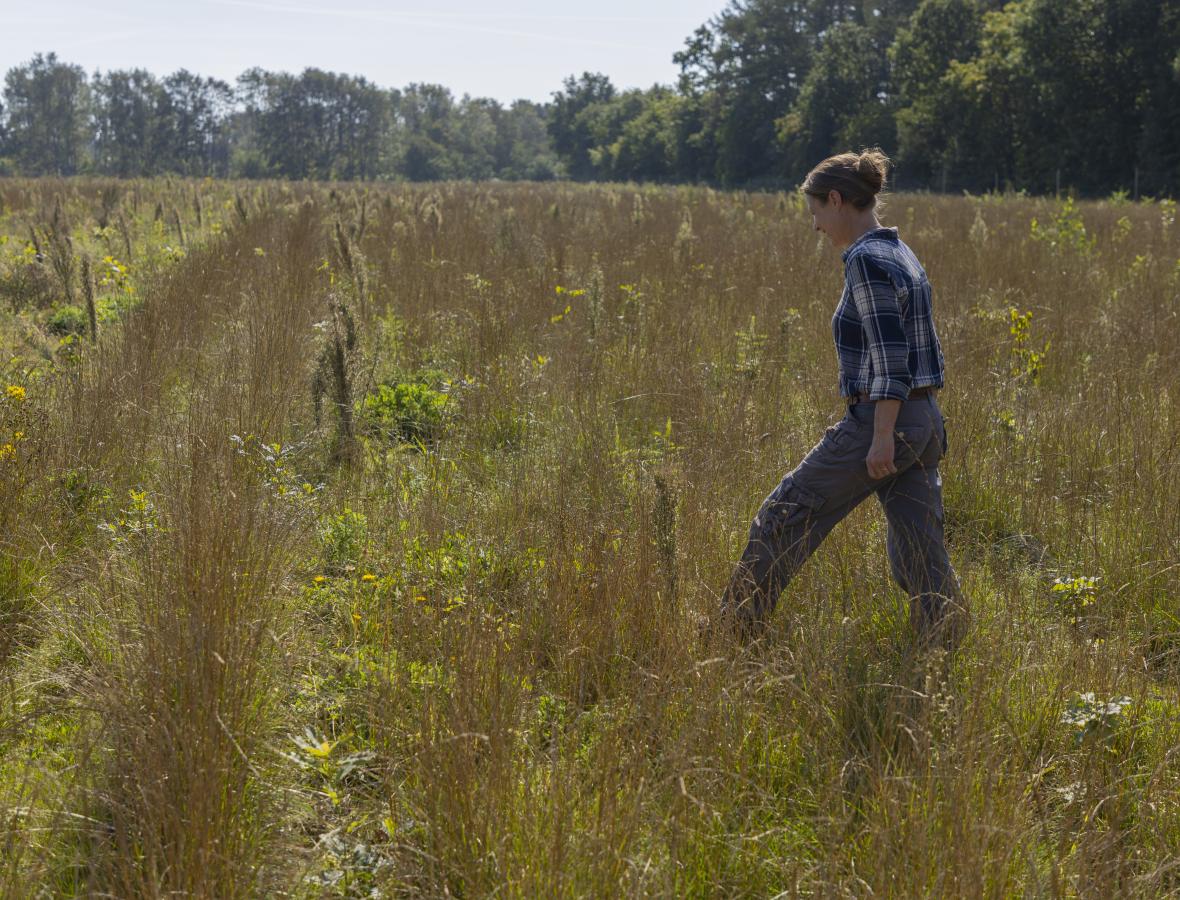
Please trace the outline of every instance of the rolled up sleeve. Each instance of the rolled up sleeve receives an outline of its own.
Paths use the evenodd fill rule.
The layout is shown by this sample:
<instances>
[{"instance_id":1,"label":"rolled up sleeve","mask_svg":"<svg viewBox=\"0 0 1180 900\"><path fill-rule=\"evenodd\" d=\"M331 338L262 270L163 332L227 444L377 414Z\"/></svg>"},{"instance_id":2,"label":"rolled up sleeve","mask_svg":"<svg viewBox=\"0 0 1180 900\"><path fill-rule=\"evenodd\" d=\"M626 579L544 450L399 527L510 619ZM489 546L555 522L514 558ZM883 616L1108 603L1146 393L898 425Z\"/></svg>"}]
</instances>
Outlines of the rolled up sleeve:
<instances>
[{"instance_id":1,"label":"rolled up sleeve","mask_svg":"<svg viewBox=\"0 0 1180 900\"><path fill-rule=\"evenodd\" d=\"M890 399L906 400L912 385L912 378L909 368L909 347L897 290L885 268L869 254L856 254L846 262L846 277L852 299L864 329L872 372L869 396L871 400Z\"/></svg>"}]
</instances>

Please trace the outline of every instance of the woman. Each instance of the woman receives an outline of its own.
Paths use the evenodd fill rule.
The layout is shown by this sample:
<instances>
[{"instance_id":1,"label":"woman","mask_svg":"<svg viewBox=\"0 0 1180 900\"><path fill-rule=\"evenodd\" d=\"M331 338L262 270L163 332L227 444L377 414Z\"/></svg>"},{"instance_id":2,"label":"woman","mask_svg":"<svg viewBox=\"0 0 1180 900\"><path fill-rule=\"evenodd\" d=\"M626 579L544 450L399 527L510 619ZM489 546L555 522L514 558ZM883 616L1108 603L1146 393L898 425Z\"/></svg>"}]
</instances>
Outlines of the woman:
<instances>
[{"instance_id":1,"label":"woman","mask_svg":"<svg viewBox=\"0 0 1180 900\"><path fill-rule=\"evenodd\" d=\"M943 418L935 393L943 384L943 357L932 319L931 288L923 268L894 228L883 227L878 219L876 197L884 183L888 157L875 149L829 157L814 168L801 186L816 230L825 233L842 255L846 283L832 321L839 368L839 390L847 406L846 414L764 500L751 526L747 544L723 597L723 612L744 638L757 636L791 577L841 519L871 494L877 495L888 521L887 550L893 576L910 597L910 621L922 644L954 649L966 628L966 607L944 545L941 480L937 466L947 447Z\"/></svg>"}]
</instances>

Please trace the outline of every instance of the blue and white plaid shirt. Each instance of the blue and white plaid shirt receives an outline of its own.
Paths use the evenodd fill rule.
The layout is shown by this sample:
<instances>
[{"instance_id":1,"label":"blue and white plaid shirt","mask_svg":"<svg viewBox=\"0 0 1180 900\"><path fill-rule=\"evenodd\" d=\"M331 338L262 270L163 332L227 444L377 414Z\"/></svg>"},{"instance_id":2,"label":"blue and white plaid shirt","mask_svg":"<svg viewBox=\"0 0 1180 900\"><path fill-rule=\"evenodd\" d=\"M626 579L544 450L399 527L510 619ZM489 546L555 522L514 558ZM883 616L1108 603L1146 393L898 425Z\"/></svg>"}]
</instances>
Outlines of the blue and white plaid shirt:
<instances>
[{"instance_id":1,"label":"blue and white plaid shirt","mask_svg":"<svg viewBox=\"0 0 1180 900\"><path fill-rule=\"evenodd\" d=\"M846 284L832 321L839 366L839 385L842 398L865 392L871 400L890 398L905 400L912 388L943 385L944 360L932 318L932 292L926 273L909 247L899 239L896 227L879 227L866 232L843 252Z\"/></svg>"}]
</instances>

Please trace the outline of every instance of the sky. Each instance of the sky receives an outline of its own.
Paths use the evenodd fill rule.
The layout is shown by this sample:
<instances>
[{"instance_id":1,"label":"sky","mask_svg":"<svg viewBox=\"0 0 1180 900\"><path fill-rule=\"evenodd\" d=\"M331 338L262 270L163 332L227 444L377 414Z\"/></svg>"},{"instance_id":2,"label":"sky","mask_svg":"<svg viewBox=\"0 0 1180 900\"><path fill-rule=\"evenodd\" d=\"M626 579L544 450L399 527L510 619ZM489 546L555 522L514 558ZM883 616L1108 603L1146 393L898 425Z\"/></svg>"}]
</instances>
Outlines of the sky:
<instances>
[{"instance_id":1,"label":"sky","mask_svg":"<svg viewBox=\"0 0 1180 900\"><path fill-rule=\"evenodd\" d=\"M256 66L275 71L301 72L307 66L364 77L383 87L402 87L411 82L440 82L459 96L466 93L507 102L515 99L548 100L566 76L594 70L608 75L618 88L649 87L655 83L673 83L678 71L671 58L694 30L726 6L726 0L602 0L591 3L531 0L502 0L498 4L466 0L339 0L334 4L312 0L139 0L44 0L38 4L0 0L4 26L0 31L0 74L38 53L56 52L60 60L80 65L91 75L95 69L144 68L161 77L181 68L232 82L243 70Z\"/></svg>"}]
</instances>

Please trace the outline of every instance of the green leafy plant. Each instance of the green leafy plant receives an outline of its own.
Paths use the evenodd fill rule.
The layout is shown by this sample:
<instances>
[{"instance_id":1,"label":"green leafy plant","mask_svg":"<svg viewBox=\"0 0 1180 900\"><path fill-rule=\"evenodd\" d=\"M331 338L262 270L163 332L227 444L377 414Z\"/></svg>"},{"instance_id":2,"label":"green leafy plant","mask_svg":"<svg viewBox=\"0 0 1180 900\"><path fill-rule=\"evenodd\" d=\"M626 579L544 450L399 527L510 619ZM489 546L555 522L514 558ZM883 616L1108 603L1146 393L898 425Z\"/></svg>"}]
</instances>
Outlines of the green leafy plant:
<instances>
[{"instance_id":1,"label":"green leafy plant","mask_svg":"<svg viewBox=\"0 0 1180 900\"><path fill-rule=\"evenodd\" d=\"M1096 698L1094 692L1086 692L1078 695L1070 701L1061 717L1062 723L1072 727L1075 741L1079 745L1090 739L1108 742L1113 738L1121 721L1123 712L1133 701L1125 695L1104 700Z\"/></svg>"},{"instance_id":2,"label":"green leafy plant","mask_svg":"<svg viewBox=\"0 0 1180 900\"><path fill-rule=\"evenodd\" d=\"M1081 624L1091 616L1099 598L1097 587L1098 578L1089 576L1066 576L1056 578L1051 590L1060 600L1064 612L1069 621L1075 625Z\"/></svg>"},{"instance_id":3,"label":"green leafy plant","mask_svg":"<svg viewBox=\"0 0 1180 900\"><path fill-rule=\"evenodd\" d=\"M368 520L363 514L346 507L342 513L331 518L321 529L319 535L322 555L326 571L332 574L341 574L356 567L367 546L368 540Z\"/></svg>"},{"instance_id":4,"label":"green leafy plant","mask_svg":"<svg viewBox=\"0 0 1180 900\"><path fill-rule=\"evenodd\" d=\"M421 383L378 384L377 389L365 397L361 405L362 427L370 434L381 438L409 443L430 443L438 439L441 433L448 401L447 395Z\"/></svg>"},{"instance_id":5,"label":"green leafy plant","mask_svg":"<svg viewBox=\"0 0 1180 900\"><path fill-rule=\"evenodd\" d=\"M1053 250L1076 253L1081 256L1088 256L1093 250L1097 240L1096 236L1089 235L1083 220L1071 196L1048 224L1041 224L1035 216L1030 223L1030 233L1034 240L1046 242Z\"/></svg>"},{"instance_id":6,"label":"green leafy plant","mask_svg":"<svg viewBox=\"0 0 1180 900\"><path fill-rule=\"evenodd\" d=\"M1010 350L1011 365L1010 372L1013 377L1026 381L1034 385L1038 383L1043 367L1044 359L1051 344L1047 340L1039 351L1030 346L1032 311L1027 311L1022 313L1015 307L1010 307L1008 316L1009 330L1012 340Z\"/></svg>"}]
</instances>

